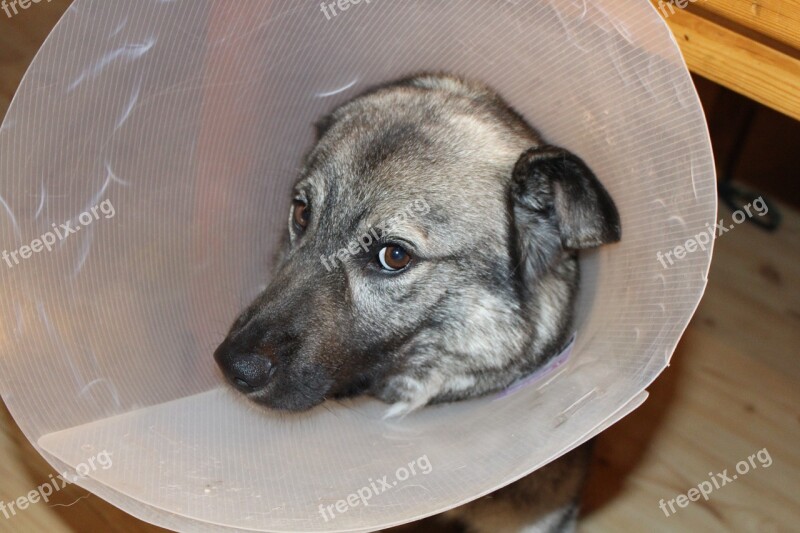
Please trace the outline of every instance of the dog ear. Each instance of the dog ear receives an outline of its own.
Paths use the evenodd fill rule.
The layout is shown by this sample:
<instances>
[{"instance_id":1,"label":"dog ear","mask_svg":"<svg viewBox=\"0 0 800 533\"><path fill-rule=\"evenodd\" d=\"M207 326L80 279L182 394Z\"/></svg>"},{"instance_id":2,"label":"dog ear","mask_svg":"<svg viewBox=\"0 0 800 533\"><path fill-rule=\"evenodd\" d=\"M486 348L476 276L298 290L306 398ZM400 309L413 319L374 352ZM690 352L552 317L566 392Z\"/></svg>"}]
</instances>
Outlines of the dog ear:
<instances>
[{"instance_id":1,"label":"dog ear","mask_svg":"<svg viewBox=\"0 0 800 533\"><path fill-rule=\"evenodd\" d=\"M594 174L580 158L566 150L555 146L545 145L525 151L515 165L513 173L512 196L516 218L529 219L534 218L555 219L562 247L566 249L578 249L589 248L618 241L621 237L620 218L613 200Z\"/></svg>"},{"instance_id":2,"label":"dog ear","mask_svg":"<svg viewBox=\"0 0 800 533\"><path fill-rule=\"evenodd\" d=\"M324 135L332 125L334 122L334 120L331 113L314 122L315 134L315 141L319 141Z\"/></svg>"}]
</instances>

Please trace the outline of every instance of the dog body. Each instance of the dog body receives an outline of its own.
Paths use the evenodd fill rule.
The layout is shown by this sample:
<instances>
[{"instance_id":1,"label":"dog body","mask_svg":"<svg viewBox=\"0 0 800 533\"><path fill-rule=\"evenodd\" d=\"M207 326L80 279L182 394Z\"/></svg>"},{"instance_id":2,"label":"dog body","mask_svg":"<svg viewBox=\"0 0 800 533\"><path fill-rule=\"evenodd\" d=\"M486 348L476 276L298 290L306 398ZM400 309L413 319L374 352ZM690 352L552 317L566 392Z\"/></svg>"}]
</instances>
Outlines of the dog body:
<instances>
[{"instance_id":1,"label":"dog body","mask_svg":"<svg viewBox=\"0 0 800 533\"><path fill-rule=\"evenodd\" d=\"M536 369L561 349L572 332L573 306L579 283L577 250L619 240L619 215L606 191L581 159L563 149L544 144L540 136L489 88L445 75L421 75L378 87L339 107L318 124L318 141L305 159L289 213L287 238L278 256L275 277L265 291L241 314L214 355L230 382L252 400L276 409L304 411L330 398L369 394L389 404L388 416L402 415L428 404L474 397L504 388ZM560 474L562 488L570 488L572 476ZM551 521L570 514L561 507ZM480 513L472 503L472 524Z\"/></svg>"}]
</instances>

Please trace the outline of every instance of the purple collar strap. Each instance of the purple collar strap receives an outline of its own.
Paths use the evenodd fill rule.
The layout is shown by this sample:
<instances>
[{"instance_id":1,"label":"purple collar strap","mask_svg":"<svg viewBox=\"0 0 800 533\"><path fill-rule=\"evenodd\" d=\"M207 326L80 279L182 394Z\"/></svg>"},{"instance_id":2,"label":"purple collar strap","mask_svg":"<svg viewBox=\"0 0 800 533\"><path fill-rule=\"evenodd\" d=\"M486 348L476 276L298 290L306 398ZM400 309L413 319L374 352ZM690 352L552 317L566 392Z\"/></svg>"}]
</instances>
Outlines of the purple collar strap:
<instances>
[{"instance_id":1,"label":"purple collar strap","mask_svg":"<svg viewBox=\"0 0 800 533\"><path fill-rule=\"evenodd\" d=\"M508 396L520 389L527 387L554 373L554 371L562 366L568 360L575 343L577 333L573 333L561 351L550 359L548 363L526 376L519 379L497 394L498 399Z\"/></svg>"}]
</instances>

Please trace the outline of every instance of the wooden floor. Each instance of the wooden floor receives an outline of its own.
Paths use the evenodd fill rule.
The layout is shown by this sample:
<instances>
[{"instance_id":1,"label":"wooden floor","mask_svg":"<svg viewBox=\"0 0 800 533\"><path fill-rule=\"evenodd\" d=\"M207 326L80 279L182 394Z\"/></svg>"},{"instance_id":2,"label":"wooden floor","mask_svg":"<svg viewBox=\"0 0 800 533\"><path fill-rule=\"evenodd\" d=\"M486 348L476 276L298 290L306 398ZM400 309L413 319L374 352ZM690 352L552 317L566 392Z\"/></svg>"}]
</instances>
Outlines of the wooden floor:
<instances>
[{"instance_id":1,"label":"wooden floor","mask_svg":"<svg viewBox=\"0 0 800 533\"><path fill-rule=\"evenodd\" d=\"M580 530L587 533L626 531L800 531L800 307L800 214L785 208L783 227L771 235L749 225L738 226L717 241L708 290L668 369L651 388L651 396L641 408L599 437ZM38 503L8 521L0 513L0 531L95 532L153 532L162 530L138 521L73 485L57 494L50 504ZM57 0L33 5L10 20L0 10L0 113L2 117L25 68L68 2ZM22 436L4 407L0 407L0 502L18 498L45 481L53 471ZM734 474L737 463L764 449L773 462L768 468L755 459L756 468L710 493L709 500L695 502L667 517L659 507L660 500L669 500L709 479L709 472ZM436 530L431 524L404 531ZM729 213L722 208L720 216L730 220Z\"/></svg>"}]
</instances>

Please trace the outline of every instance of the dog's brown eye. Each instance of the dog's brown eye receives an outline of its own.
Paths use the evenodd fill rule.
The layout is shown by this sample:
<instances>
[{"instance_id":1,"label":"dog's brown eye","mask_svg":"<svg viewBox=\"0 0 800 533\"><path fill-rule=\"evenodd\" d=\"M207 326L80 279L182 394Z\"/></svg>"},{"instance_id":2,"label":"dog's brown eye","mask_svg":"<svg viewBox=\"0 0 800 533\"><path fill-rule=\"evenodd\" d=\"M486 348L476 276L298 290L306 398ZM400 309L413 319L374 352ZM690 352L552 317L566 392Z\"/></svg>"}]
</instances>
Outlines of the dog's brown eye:
<instances>
[{"instance_id":1,"label":"dog's brown eye","mask_svg":"<svg viewBox=\"0 0 800 533\"><path fill-rule=\"evenodd\" d=\"M307 227L310 216L310 211L307 204L299 200L295 200L294 205L293 218L295 223L299 228L304 229Z\"/></svg>"},{"instance_id":2,"label":"dog's brown eye","mask_svg":"<svg viewBox=\"0 0 800 533\"><path fill-rule=\"evenodd\" d=\"M411 262L411 257L405 249L397 245L390 245L382 248L378 255L378 260L382 268L389 271L398 271L403 269Z\"/></svg>"}]
</instances>

